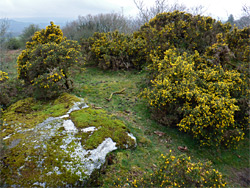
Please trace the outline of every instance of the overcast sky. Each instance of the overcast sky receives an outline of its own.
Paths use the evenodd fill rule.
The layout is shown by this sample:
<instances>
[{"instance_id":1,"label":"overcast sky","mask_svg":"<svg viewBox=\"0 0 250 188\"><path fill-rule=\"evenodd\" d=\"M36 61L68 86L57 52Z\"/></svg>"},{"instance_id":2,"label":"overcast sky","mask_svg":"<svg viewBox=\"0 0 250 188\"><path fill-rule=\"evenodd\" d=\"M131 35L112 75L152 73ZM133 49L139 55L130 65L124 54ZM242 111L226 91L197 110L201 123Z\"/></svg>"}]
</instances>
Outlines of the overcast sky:
<instances>
[{"instance_id":1,"label":"overcast sky","mask_svg":"<svg viewBox=\"0 0 250 188\"><path fill-rule=\"evenodd\" d=\"M13 18L36 17L60 17L72 19L76 19L80 15L84 16L85 15L90 14L94 15L100 13L121 12L123 9L123 13L128 16L129 15L133 16L137 14L137 9L133 1L134 0L0 0L0 18L7 18L11 19ZM180 0L177 2L185 4L188 7L203 5L206 9L206 14L210 14L213 18L226 20L231 13L237 18L241 15L241 9L244 4L250 6L250 0ZM154 2L154 0L144 0L145 5L152 5ZM171 3L175 0L167 0Z\"/></svg>"}]
</instances>

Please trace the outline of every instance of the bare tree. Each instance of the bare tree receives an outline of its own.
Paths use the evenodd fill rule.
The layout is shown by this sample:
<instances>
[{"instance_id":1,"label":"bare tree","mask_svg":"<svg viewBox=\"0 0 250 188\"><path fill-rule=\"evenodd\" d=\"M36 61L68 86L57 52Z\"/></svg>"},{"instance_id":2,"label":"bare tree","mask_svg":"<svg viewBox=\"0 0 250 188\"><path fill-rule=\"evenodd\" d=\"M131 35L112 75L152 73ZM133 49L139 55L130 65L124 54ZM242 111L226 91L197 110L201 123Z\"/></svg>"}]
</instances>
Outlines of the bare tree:
<instances>
[{"instance_id":1,"label":"bare tree","mask_svg":"<svg viewBox=\"0 0 250 188\"><path fill-rule=\"evenodd\" d=\"M135 25L134 21L130 18L125 17L122 13L110 13L106 14L90 15L84 16L79 16L78 19L72 22L66 24L66 26L62 29L65 36L70 39L75 40L79 40L82 38L87 38L91 36L96 32L111 32L117 30L120 32L127 33L131 33L134 31Z\"/></svg>"},{"instance_id":2,"label":"bare tree","mask_svg":"<svg viewBox=\"0 0 250 188\"><path fill-rule=\"evenodd\" d=\"M160 13L167 12L171 12L175 10L185 11L186 7L185 5L176 3L172 5L168 4L168 1L166 0L155 0L154 5L150 7L146 7L142 0L134 0L134 2L136 6L139 11L139 18L142 23L143 24L147 22L158 14Z\"/></svg>"},{"instance_id":3,"label":"bare tree","mask_svg":"<svg viewBox=\"0 0 250 188\"><path fill-rule=\"evenodd\" d=\"M250 25L250 6L244 5L243 4L242 11L242 16L240 17L241 18L235 21L235 25L240 29L244 28L245 27L249 27Z\"/></svg>"},{"instance_id":4,"label":"bare tree","mask_svg":"<svg viewBox=\"0 0 250 188\"><path fill-rule=\"evenodd\" d=\"M201 5L194 7L189 8L185 5L183 4L179 4L177 0L174 4L171 4L167 1L169 0L155 0L154 5L150 7L146 7L142 0L134 0L134 2L139 12L138 16L141 23L141 25L142 25L147 22L158 14L160 13L167 12L172 12L176 10L189 12L195 15L202 14L205 12L204 7Z\"/></svg>"},{"instance_id":5,"label":"bare tree","mask_svg":"<svg viewBox=\"0 0 250 188\"><path fill-rule=\"evenodd\" d=\"M203 5L197 5L199 6L192 7L187 10L188 12L194 15L202 15L208 10L206 9L205 8Z\"/></svg>"},{"instance_id":6,"label":"bare tree","mask_svg":"<svg viewBox=\"0 0 250 188\"><path fill-rule=\"evenodd\" d=\"M244 5L243 4L242 10L244 15L246 16L250 16L250 6Z\"/></svg>"}]
</instances>

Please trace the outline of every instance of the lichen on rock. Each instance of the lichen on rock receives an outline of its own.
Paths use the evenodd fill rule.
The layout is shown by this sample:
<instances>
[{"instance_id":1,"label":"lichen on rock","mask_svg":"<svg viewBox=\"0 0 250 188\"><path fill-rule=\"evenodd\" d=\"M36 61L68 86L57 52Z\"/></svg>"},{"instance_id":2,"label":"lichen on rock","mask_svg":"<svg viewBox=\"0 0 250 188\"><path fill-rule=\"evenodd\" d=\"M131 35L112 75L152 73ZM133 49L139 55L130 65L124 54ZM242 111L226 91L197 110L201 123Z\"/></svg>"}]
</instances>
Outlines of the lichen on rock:
<instances>
[{"instance_id":1,"label":"lichen on rock","mask_svg":"<svg viewBox=\"0 0 250 188\"><path fill-rule=\"evenodd\" d=\"M46 103L42 103L31 98L19 101L8 108L3 115L4 123L0 128L0 145L1 149L0 164L1 186L16 186L27 187L38 186L45 187L70 186L75 186L84 185L94 170L100 168L105 161L106 155L110 152L119 148L126 148L136 146L136 141L122 121L116 119L108 114L103 110L95 110L90 108L84 103L83 99L68 94L64 94L57 99Z\"/></svg>"}]
</instances>

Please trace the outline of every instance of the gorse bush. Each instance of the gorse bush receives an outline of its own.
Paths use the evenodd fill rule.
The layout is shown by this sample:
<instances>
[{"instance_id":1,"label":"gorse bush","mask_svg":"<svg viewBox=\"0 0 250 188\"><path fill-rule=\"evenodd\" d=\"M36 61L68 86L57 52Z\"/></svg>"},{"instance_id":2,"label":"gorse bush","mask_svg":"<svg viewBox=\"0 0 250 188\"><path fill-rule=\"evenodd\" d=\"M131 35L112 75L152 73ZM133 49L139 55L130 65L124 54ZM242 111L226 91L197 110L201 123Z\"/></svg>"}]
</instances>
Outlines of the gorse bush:
<instances>
[{"instance_id":1,"label":"gorse bush","mask_svg":"<svg viewBox=\"0 0 250 188\"><path fill-rule=\"evenodd\" d=\"M199 16L194 16L184 12L176 11L172 12L159 14L154 18L140 28L140 30L131 35L120 34L118 31L106 33L95 33L94 36L83 41L84 50L89 54L88 60L95 62L101 67L105 69L116 69L132 67L139 68L143 67L147 62L150 63L151 59L150 55L154 55L163 58L165 51L171 47L175 47L182 51L187 51L192 52L196 50L200 53L204 53L207 47L216 42L216 35L220 33L225 33L229 31L231 27L230 24L223 24L209 17Z\"/></svg>"},{"instance_id":2,"label":"gorse bush","mask_svg":"<svg viewBox=\"0 0 250 188\"><path fill-rule=\"evenodd\" d=\"M249 63L250 61L250 27L246 27L242 29L238 29L237 27L234 27L232 31L228 32L225 37L225 41L230 49L234 54L235 58L235 60Z\"/></svg>"},{"instance_id":3,"label":"gorse bush","mask_svg":"<svg viewBox=\"0 0 250 188\"><path fill-rule=\"evenodd\" d=\"M181 130L190 134L199 141L201 145L216 146L236 147L239 141L243 139L249 127L249 106L247 99L249 96L249 73L246 72L247 64L249 64L249 29L238 30L237 28L230 32L231 24L223 24L209 17L195 16L183 12L175 11L171 13L165 13L159 14L148 23L141 27L140 31L135 33L135 37L144 38L147 43L147 52L150 52L147 61L149 73L149 82L152 84L142 92L142 96L146 98L153 111L153 117L157 119L160 123L167 125L176 126Z\"/></svg>"},{"instance_id":4,"label":"gorse bush","mask_svg":"<svg viewBox=\"0 0 250 188\"><path fill-rule=\"evenodd\" d=\"M49 43L41 45L37 45L33 50L34 50L30 55L30 62L27 66L27 77L38 93L35 94L39 95L41 88L44 92L44 95L48 97L60 94L61 91L66 91L72 88L72 80L70 80L68 69L74 63L78 62L80 47L76 41L67 41L67 40L59 44L53 43Z\"/></svg>"},{"instance_id":5,"label":"gorse bush","mask_svg":"<svg viewBox=\"0 0 250 188\"><path fill-rule=\"evenodd\" d=\"M205 53L205 57L215 65L221 65L225 68L228 68L228 66L236 66L230 62L234 59L234 55L231 51L228 46L228 44L226 44L224 39L222 33L221 33L217 35L217 42L207 48Z\"/></svg>"},{"instance_id":6,"label":"gorse bush","mask_svg":"<svg viewBox=\"0 0 250 188\"><path fill-rule=\"evenodd\" d=\"M177 11L172 12L164 13L159 14L154 18L144 25L143 25L139 31L135 33L135 37L138 37L146 40L147 44L147 50L152 54L156 54L163 58L164 52L173 46L181 50L193 52L195 49L200 53L204 53L207 47L211 45L216 42L216 35L220 33L225 33L229 31L231 27L230 24L222 24L221 22L211 18L198 15L194 16L188 13ZM150 61L150 57L148 60Z\"/></svg>"},{"instance_id":7,"label":"gorse bush","mask_svg":"<svg viewBox=\"0 0 250 188\"><path fill-rule=\"evenodd\" d=\"M43 29L40 31L35 32L34 36L32 37L32 41L30 42L29 40L26 44L26 48L28 48L36 46L38 44L42 44L54 42L58 44L62 42L64 40L66 40L66 37L63 37L63 33L59 26L54 25L53 21L52 23L51 21L50 25L45 28L47 29Z\"/></svg>"},{"instance_id":8,"label":"gorse bush","mask_svg":"<svg viewBox=\"0 0 250 188\"><path fill-rule=\"evenodd\" d=\"M223 178L221 173L216 170L212 168L211 162L204 162L206 163L199 162L195 163L191 161L191 158L185 155L175 156L171 152L167 155L162 154L160 160L159 164L159 168L151 174L146 174L143 178L139 179L135 179L130 182L127 181L126 185L129 187L187 187L225 187L227 184ZM120 187L121 182L117 181L115 183L115 187Z\"/></svg>"},{"instance_id":9,"label":"gorse bush","mask_svg":"<svg viewBox=\"0 0 250 188\"><path fill-rule=\"evenodd\" d=\"M153 73L154 77L151 81L152 85L150 88L146 88L141 95L148 100L149 105L153 107L161 123L169 125L176 125L183 131L192 134L195 138L199 140L201 145L228 146L236 146L239 141L243 139L248 126L248 118L247 113L244 114L245 124L239 119L235 119L235 112L241 110L237 104L237 100L249 92L248 88L244 80L244 76L235 70L224 70L221 65L217 65L207 62L196 50L194 55L189 55L185 52L182 54L175 49L170 49L165 52L164 59L154 58L151 66L149 66Z\"/></svg>"},{"instance_id":10,"label":"gorse bush","mask_svg":"<svg viewBox=\"0 0 250 188\"><path fill-rule=\"evenodd\" d=\"M120 33L117 31L114 32L102 33L95 33L94 36L84 41L85 45L84 45L86 53L90 54L89 55L88 60L97 63L100 68L105 69L114 69L112 70L135 68L140 69L142 65L145 61L146 53L146 45L145 41L139 38L136 39L131 35Z\"/></svg>"},{"instance_id":11,"label":"gorse bush","mask_svg":"<svg viewBox=\"0 0 250 188\"><path fill-rule=\"evenodd\" d=\"M60 94L60 92L72 89L72 82L69 76L69 69L71 65L77 62L80 55L80 46L76 41L66 40L63 35L59 27L54 25L51 21L51 25L44 29L39 32L36 32L33 37L31 42L27 42L26 49L22 51L18 58L17 62L18 66L18 78L24 80L27 85L31 85L34 90L34 93L37 98L51 98L56 96Z\"/></svg>"}]
</instances>

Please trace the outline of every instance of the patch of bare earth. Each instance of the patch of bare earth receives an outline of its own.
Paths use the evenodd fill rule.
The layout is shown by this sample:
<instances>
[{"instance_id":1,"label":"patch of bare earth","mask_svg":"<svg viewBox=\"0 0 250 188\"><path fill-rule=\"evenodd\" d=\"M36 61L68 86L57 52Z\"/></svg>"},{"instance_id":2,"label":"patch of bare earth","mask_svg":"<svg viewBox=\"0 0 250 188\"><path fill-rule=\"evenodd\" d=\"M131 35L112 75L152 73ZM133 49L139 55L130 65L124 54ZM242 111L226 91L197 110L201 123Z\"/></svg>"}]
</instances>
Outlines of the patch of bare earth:
<instances>
[{"instance_id":1,"label":"patch of bare earth","mask_svg":"<svg viewBox=\"0 0 250 188\"><path fill-rule=\"evenodd\" d=\"M243 187L250 187L250 168L246 168L238 169L233 168L232 170L233 176L231 179L233 182L238 184Z\"/></svg>"}]
</instances>

